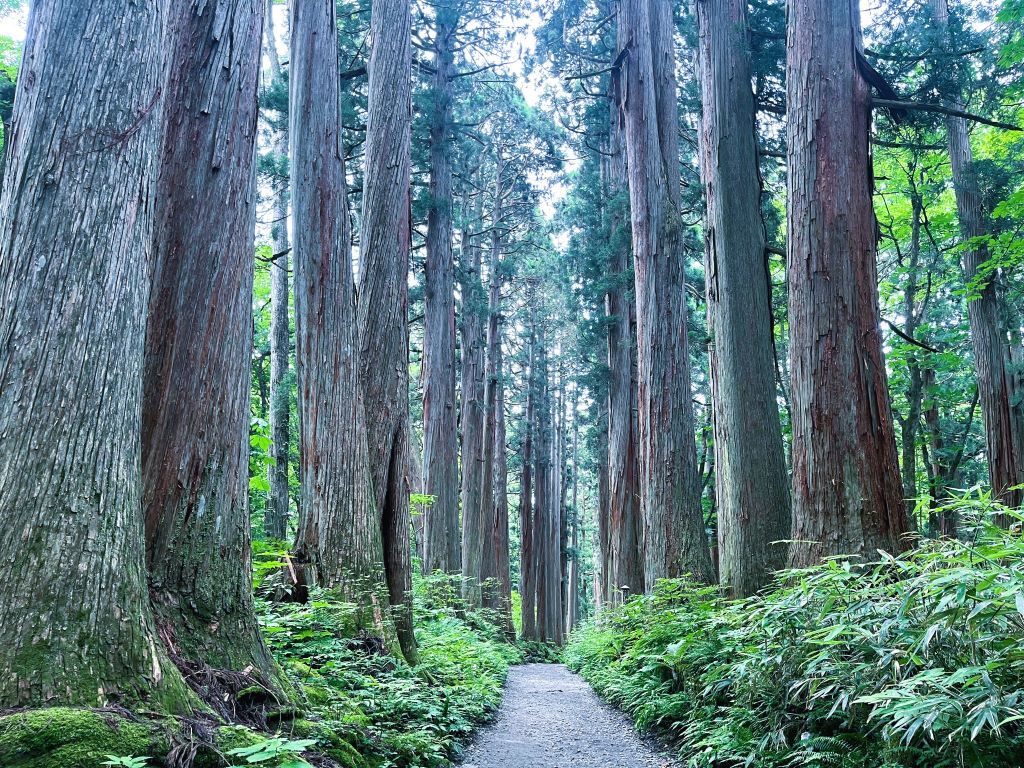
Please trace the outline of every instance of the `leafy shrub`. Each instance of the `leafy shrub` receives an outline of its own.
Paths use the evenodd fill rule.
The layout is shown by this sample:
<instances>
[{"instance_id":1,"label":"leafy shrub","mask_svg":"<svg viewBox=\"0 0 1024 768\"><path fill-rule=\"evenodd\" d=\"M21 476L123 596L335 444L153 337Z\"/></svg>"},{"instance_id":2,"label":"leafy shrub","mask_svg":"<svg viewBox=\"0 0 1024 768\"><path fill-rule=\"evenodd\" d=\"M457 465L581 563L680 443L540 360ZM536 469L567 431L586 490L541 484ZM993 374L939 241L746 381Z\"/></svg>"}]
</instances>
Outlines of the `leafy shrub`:
<instances>
[{"instance_id":1,"label":"leafy shrub","mask_svg":"<svg viewBox=\"0 0 1024 768\"><path fill-rule=\"evenodd\" d=\"M783 572L770 592L745 601L726 601L715 588L699 587L685 581L660 581L653 595L636 598L574 634L565 657L605 697L631 714L641 728L660 730L678 741L681 755L691 766L843 766L847 768L973 766L1016 766L1024 763L1024 545L1020 530L1024 517L978 495L956 502L954 510L967 525L962 540L928 540L904 555L865 564L838 557L814 568ZM997 518L1014 523L1007 529L993 524Z\"/></svg>"},{"instance_id":2,"label":"leafy shrub","mask_svg":"<svg viewBox=\"0 0 1024 768\"><path fill-rule=\"evenodd\" d=\"M352 607L324 593L315 594L309 603L261 603L261 620L269 645L284 668L302 690L322 732L330 735L333 744L322 749L341 764L379 768L403 767L430 768L449 765L476 726L490 716L501 702L501 690L509 666L522 660L519 650L503 641L500 630L480 615L466 612L443 576L416 582L416 633L419 646L419 662L414 669L388 651L377 637L353 630Z\"/></svg>"}]
</instances>

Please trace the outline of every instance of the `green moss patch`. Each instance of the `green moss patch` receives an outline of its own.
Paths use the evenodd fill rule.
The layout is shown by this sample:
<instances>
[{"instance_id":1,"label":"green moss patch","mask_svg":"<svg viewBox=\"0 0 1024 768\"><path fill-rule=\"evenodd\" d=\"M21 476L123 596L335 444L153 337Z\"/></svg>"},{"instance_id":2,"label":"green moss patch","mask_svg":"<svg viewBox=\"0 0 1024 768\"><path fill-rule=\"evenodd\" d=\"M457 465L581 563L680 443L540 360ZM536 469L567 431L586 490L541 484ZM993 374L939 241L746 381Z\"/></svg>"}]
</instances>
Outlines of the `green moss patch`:
<instances>
[{"instance_id":1,"label":"green moss patch","mask_svg":"<svg viewBox=\"0 0 1024 768\"><path fill-rule=\"evenodd\" d=\"M141 756L167 753L168 745L166 736L157 728L134 722L112 711L55 707L31 710L0 717L0 765L4 768L98 768L107 755L126 756Z\"/></svg>"}]
</instances>

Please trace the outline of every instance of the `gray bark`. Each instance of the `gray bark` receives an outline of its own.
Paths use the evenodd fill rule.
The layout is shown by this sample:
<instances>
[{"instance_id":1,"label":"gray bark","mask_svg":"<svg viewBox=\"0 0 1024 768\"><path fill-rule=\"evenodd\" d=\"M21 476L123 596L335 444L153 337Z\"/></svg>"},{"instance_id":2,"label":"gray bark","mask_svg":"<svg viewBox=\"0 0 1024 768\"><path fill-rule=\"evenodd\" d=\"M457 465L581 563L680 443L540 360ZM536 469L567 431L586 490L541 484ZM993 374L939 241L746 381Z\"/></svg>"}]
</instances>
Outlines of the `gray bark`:
<instances>
[{"instance_id":1,"label":"gray bark","mask_svg":"<svg viewBox=\"0 0 1024 768\"><path fill-rule=\"evenodd\" d=\"M365 402L370 464L384 550L384 563L393 615L404 655L412 663L417 655L412 614L412 569L410 553L408 359L408 271L410 236L411 15L408 0L374 0L371 16L372 47L368 67L369 81L366 136L358 316L360 339L361 384Z\"/></svg>"},{"instance_id":2,"label":"gray bark","mask_svg":"<svg viewBox=\"0 0 1024 768\"><path fill-rule=\"evenodd\" d=\"M760 590L785 563L791 520L787 471L776 395L770 281L761 208L761 186L755 130L755 108L751 82L746 0L698 0L696 7L700 38L698 59L702 89L702 118L699 138L706 209L705 238L710 371L712 386L715 465L715 499L718 512L718 547L720 582L739 598Z\"/></svg>"},{"instance_id":3,"label":"gray bark","mask_svg":"<svg viewBox=\"0 0 1024 768\"><path fill-rule=\"evenodd\" d=\"M0 205L0 515L0 560L7 570L0 582L0 707L59 705L91 706L146 701L151 708L186 713L190 707L185 683L161 650L147 596L140 480L142 369L163 113L163 63L168 31L163 4L149 0L127 4L109 1L39 0L31 6Z\"/></svg>"}]
</instances>

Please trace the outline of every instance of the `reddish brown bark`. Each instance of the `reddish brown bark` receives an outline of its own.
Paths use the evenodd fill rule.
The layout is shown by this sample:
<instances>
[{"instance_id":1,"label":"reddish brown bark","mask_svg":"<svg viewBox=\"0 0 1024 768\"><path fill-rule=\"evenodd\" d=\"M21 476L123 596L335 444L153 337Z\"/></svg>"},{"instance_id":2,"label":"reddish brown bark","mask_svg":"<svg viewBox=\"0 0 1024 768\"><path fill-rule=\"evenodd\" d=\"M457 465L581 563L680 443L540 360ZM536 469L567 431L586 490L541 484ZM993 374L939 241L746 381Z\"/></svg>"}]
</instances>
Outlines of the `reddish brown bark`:
<instances>
[{"instance_id":1,"label":"reddish brown bark","mask_svg":"<svg viewBox=\"0 0 1024 768\"><path fill-rule=\"evenodd\" d=\"M263 685L281 691L280 674L262 640L252 604L248 494L248 450L255 204L254 164L258 82L264 12L258 0L219 0L202 8L185 3L174 20L175 40L166 97L163 160L157 188L156 225L143 386L142 477L150 591L163 639L175 654L193 663L238 671L256 670Z\"/></svg>"},{"instance_id":2,"label":"reddish brown bark","mask_svg":"<svg viewBox=\"0 0 1024 768\"><path fill-rule=\"evenodd\" d=\"M790 0L788 4L788 258L793 434L793 539L789 563L803 567L835 553L875 557L876 550L897 551L907 527L880 337L876 269L876 222L873 214L869 146L869 90L854 60L861 45L859 10L844 0Z\"/></svg>"}]
</instances>

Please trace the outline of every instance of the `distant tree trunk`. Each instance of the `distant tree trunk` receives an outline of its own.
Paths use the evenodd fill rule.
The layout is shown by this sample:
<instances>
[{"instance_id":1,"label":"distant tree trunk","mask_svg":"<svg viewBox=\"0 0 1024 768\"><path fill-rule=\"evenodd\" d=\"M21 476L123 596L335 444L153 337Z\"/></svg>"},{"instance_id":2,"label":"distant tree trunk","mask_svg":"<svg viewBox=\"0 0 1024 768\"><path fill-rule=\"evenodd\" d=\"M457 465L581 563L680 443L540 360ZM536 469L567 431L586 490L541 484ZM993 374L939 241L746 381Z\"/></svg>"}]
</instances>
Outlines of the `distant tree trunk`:
<instances>
[{"instance_id":1,"label":"distant tree trunk","mask_svg":"<svg viewBox=\"0 0 1024 768\"><path fill-rule=\"evenodd\" d=\"M785 566L791 519L787 471L776 395L770 282L761 209L761 194L747 25L747 0L698 0L696 6L700 37L698 57L702 89L701 166L706 206L706 276L715 455L715 492L717 511L720 582L739 598L753 594L770 581L773 573Z\"/></svg>"},{"instance_id":2,"label":"distant tree trunk","mask_svg":"<svg viewBox=\"0 0 1024 768\"><path fill-rule=\"evenodd\" d=\"M566 632L567 609L569 598L568 592L569 572L569 516L568 501L569 479L567 456L568 413L564 371L560 365L556 382L557 422L558 426L554 462L557 467L557 512L558 516L557 535L559 609L557 615L557 642L564 643Z\"/></svg>"},{"instance_id":3,"label":"distant tree trunk","mask_svg":"<svg viewBox=\"0 0 1024 768\"><path fill-rule=\"evenodd\" d=\"M432 95L429 160L430 164L429 206L427 220L423 362L424 483L426 492L435 498L424 514L424 572L441 571L454 574L461 568L457 426L456 422L454 270L452 248L452 176L450 152L452 109L453 48L456 20L445 6L439 9L435 33L436 56Z\"/></svg>"},{"instance_id":4,"label":"distant tree trunk","mask_svg":"<svg viewBox=\"0 0 1024 768\"><path fill-rule=\"evenodd\" d=\"M846 0L788 0L788 262L793 425L793 539L789 562L802 567L838 553L873 557L876 550L897 551L907 527L880 336L876 266L876 224L872 207L872 177L869 150L870 92L854 60L861 44L859 10Z\"/></svg>"},{"instance_id":5,"label":"distant tree trunk","mask_svg":"<svg viewBox=\"0 0 1024 768\"><path fill-rule=\"evenodd\" d=\"M907 360L908 387L906 392L907 412L906 417L898 417L901 436L901 473L907 518L912 529L915 523L914 516L918 494L917 483L917 442L922 414L924 384L921 367L915 350ZM907 277L904 289L903 314L903 333L914 339L924 310L917 307L917 294L920 281L920 240L923 211L921 196L915 192L911 193L912 214Z\"/></svg>"},{"instance_id":6,"label":"distant tree trunk","mask_svg":"<svg viewBox=\"0 0 1024 768\"><path fill-rule=\"evenodd\" d=\"M1008 506L1019 507L1024 499L1018 485L1024 484L1024 405L1012 372L1011 351L1002 296L1001 275L997 270L968 301L967 307L982 414L984 419L990 483L995 494ZM948 146L960 229L963 240L967 242L989 235L966 119L947 117ZM978 281L979 271L991 256L984 243L978 243L964 250L962 259L965 282ZM952 50L948 33L949 15L947 0L932 0L932 9L943 49ZM962 109L962 94L951 94L951 106Z\"/></svg>"},{"instance_id":7,"label":"distant tree trunk","mask_svg":"<svg viewBox=\"0 0 1024 768\"><path fill-rule=\"evenodd\" d=\"M625 154L616 105L611 115L608 154L605 159L609 202L606 215L610 258L608 267L610 287L606 294L607 335L609 376L608 387L608 465L607 469L608 543L607 599L613 602L620 600L623 586L628 594L642 594L644 590L644 564L642 546L643 527L641 514L638 466L636 361L635 352L635 310L632 299L629 265L628 203L623 198L627 189Z\"/></svg>"},{"instance_id":8,"label":"distant tree trunk","mask_svg":"<svg viewBox=\"0 0 1024 768\"><path fill-rule=\"evenodd\" d=\"M248 493L248 452L255 206L254 167L259 69L264 12L259 0L221 0L199 12L192 4L182 4L174 21L176 41L166 96L163 160L158 182L152 276L143 378L142 478L150 590L161 636L175 659L234 671L255 670L264 685L280 690L280 674L261 638L252 603Z\"/></svg>"},{"instance_id":9,"label":"distant tree trunk","mask_svg":"<svg viewBox=\"0 0 1024 768\"><path fill-rule=\"evenodd\" d=\"M574 401L573 414L572 459L571 504L572 515L570 523L571 529L569 572L567 588L568 597L567 602L566 634L568 635L579 623L579 592L580 588L579 571L579 534L580 516L578 507L579 495L579 452L578 448L579 424Z\"/></svg>"},{"instance_id":10,"label":"distant tree trunk","mask_svg":"<svg viewBox=\"0 0 1024 768\"><path fill-rule=\"evenodd\" d=\"M473 241L473 236L467 232L463 236L460 270L460 280L462 301L461 324L461 456L462 478L461 488L463 597L470 607L479 607L482 603L481 583L483 576L483 548L481 542L487 527L482 517L484 473L485 357L484 319L486 315L486 303L480 279L481 247Z\"/></svg>"},{"instance_id":11,"label":"distant tree trunk","mask_svg":"<svg viewBox=\"0 0 1024 768\"><path fill-rule=\"evenodd\" d=\"M271 289L270 356L271 360L269 421L271 438L268 494L264 530L268 538L283 540L287 538L290 512L289 482L290 420L291 382L288 375L290 362L289 290L290 240L288 230L289 203L287 178L281 178L273 190L272 223L272 246L274 259L270 267ZM283 72L277 53L277 44L273 26L273 2L266 2L266 45L271 66L271 75L275 82L283 82ZM275 131L274 150L278 157L286 160L288 155L288 135L286 125Z\"/></svg>"},{"instance_id":12,"label":"distant tree trunk","mask_svg":"<svg viewBox=\"0 0 1024 768\"><path fill-rule=\"evenodd\" d=\"M536 336L531 322L528 341L527 399L522 447L519 512L520 516L520 569L521 631L523 639L532 640L537 639L536 606L536 545L534 496L533 487L534 459L533 442L536 418Z\"/></svg>"},{"instance_id":13,"label":"distant tree trunk","mask_svg":"<svg viewBox=\"0 0 1024 768\"><path fill-rule=\"evenodd\" d=\"M295 549L297 564L309 573L305 579L336 589L358 604L375 603L383 592L383 552L368 457L367 435L359 383L360 370L345 169L340 116L340 89L335 4L328 0L292 0L290 86L291 184L293 201L297 372L300 421L300 470L302 497Z\"/></svg>"},{"instance_id":14,"label":"distant tree trunk","mask_svg":"<svg viewBox=\"0 0 1024 768\"><path fill-rule=\"evenodd\" d=\"M478 503L480 528L483 534L478 541L480 564L480 579L482 605L498 610L500 604L500 587L495 534L496 526L495 485L496 461L496 438L498 414L498 390L500 386L501 326L501 267L502 241L501 232L503 212L502 164L499 150L495 186L495 194L491 226L491 249L487 306L486 355L483 405L484 409L483 440L480 469L481 473L481 491ZM467 544L472 546L472 542L464 542L464 552Z\"/></svg>"},{"instance_id":15,"label":"distant tree trunk","mask_svg":"<svg viewBox=\"0 0 1024 768\"><path fill-rule=\"evenodd\" d=\"M130 4L105 0L39 0L31 5L0 207L0 509L0 558L6 572L0 582L0 708L54 705L99 706L147 701L152 708L188 713L190 697L180 674L163 653L147 596L140 481L142 374L156 185L160 157L167 22L162 3L144 0Z\"/></svg>"},{"instance_id":16,"label":"distant tree trunk","mask_svg":"<svg viewBox=\"0 0 1024 768\"><path fill-rule=\"evenodd\" d=\"M507 636L514 639L514 631L512 619L508 493L507 481L508 469L505 398L502 348L500 342L497 347L496 378L494 452L493 470L494 474L493 488L494 504L494 544L498 589L497 608L503 628Z\"/></svg>"},{"instance_id":17,"label":"distant tree trunk","mask_svg":"<svg viewBox=\"0 0 1024 768\"><path fill-rule=\"evenodd\" d=\"M412 612L412 570L410 546L408 364L408 271L410 239L411 25L409 0L374 0L371 15L372 46L368 66L367 128L364 148L365 158L358 317L360 340L361 383L365 406L370 464L384 552L384 563L393 615L403 653L410 662L415 662L416 648Z\"/></svg>"},{"instance_id":18,"label":"distant tree trunk","mask_svg":"<svg viewBox=\"0 0 1024 768\"><path fill-rule=\"evenodd\" d=\"M598 504L597 511L598 543L600 555L600 567L596 573L595 602L598 608L613 601L612 595L614 582L612 559L612 541L610 501L610 480L607 418L599 433L598 458Z\"/></svg>"},{"instance_id":19,"label":"distant tree trunk","mask_svg":"<svg viewBox=\"0 0 1024 768\"><path fill-rule=\"evenodd\" d=\"M711 582L715 579L699 504L689 366L678 142L678 126L671 0L623 0L620 9L619 39L627 46L622 94L635 271L638 349L640 490L644 530L645 586L650 590L657 579L691 573L698 581Z\"/></svg>"},{"instance_id":20,"label":"distant tree trunk","mask_svg":"<svg viewBox=\"0 0 1024 768\"><path fill-rule=\"evenodd\" d=\"M535 357L536 365L536 448L534 457L535 495L533 529L535 541L536 629L537 640L553 640L551 616L558 599L557 594L558 567L552 567L550 521L554 504L552 500L551 464L552 442L552 413L549 387L547 357L544 333L537 336Z\"/></svg>"}]
</instances>

